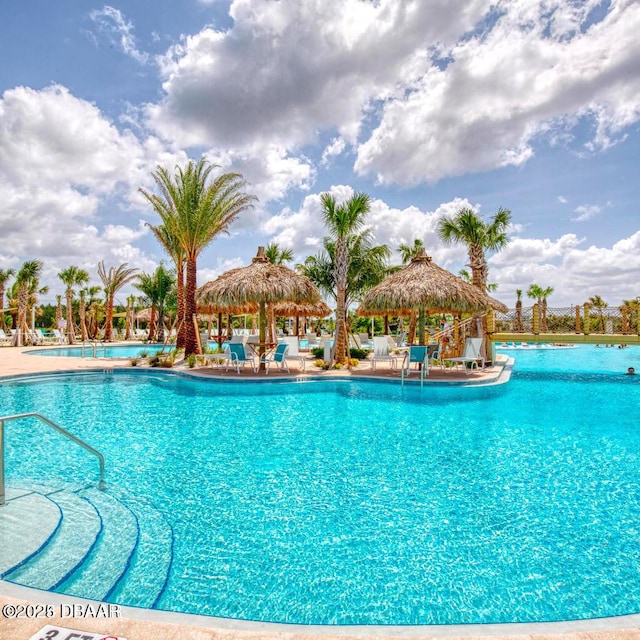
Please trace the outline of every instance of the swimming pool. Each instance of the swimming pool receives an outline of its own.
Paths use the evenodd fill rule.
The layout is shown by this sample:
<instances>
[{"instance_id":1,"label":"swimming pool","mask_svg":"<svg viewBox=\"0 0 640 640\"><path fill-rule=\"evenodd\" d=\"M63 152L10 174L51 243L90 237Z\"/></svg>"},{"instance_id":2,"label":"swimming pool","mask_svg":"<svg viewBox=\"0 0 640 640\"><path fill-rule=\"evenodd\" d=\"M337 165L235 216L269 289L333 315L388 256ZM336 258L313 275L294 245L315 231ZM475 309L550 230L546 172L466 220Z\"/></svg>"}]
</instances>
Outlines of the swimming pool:
<instances>
[{"instance_id":1,"label":"swimming pool","mask_svg":"<svg viewBox=\"0 0 640 640\"><path fill-rule=\"evenodd\" d=\"M116 372L112 375L53 376L36 382L13 381L0 384L0 405L13 411L41 411L100 449L107 457L108 484L153 502L169 521L175 535L170 576L156 607L161 609L254 620L311 624L437 624L567 620L640 612L639 536L640 529L640 436L635 417L640 406L640 388L634 376L518 372L518 367L508 385L459 389L433 385L424 388L360 381L267 384L189 380L171 373ZM15 423L7 436L9 480L70 478L80 482L95 475L94 462L81 454L51 447L51 435Z\"/></svg>"},{"instance_id":2,"label":"swimming pool","mask_svg":"<svg viewBox=\"0 0 640 640\"><path fill-rule=\"evenodd\" d=\"M143 354L152 355L163 349L163 343L151 343L147 344L111 345L96 345L95 350L97 357L103 358L124 358L139 357ZM90 344L85 346L52 347L44 349L38 349L25 352L30 355L56 357L93 357L94 351L94 346Z\"/></svg>"}]
</instances>

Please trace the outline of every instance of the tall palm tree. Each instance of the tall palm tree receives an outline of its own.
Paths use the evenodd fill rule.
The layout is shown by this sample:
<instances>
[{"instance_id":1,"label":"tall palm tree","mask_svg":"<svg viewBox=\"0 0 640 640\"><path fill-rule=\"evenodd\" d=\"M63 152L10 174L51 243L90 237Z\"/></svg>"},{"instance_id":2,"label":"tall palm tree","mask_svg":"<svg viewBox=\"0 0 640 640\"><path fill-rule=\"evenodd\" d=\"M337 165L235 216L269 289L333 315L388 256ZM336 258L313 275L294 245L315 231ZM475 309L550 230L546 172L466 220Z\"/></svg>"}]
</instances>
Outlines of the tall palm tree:
<instances>
[{"instance_id":1,"label":"tall palm tree","mask_svg":"<svg viewBox=\"0 0 640 640\"><path fill-rule=\"evenodd\" d=\"M186 268L186 278L184 294L185 332L185 356L198 352L198 344L194 319L196 314L197 258L204 248L220 233L228 233L228 227L242 211L252 207L256 197L243 192L246 184L240 173L225 173L210 181L210 174L217 165L210 164L204 157L196 163L190 160L184 168L178 166L174 175L160 165L152 175L161 195L150 193L141 188L141 192L160 216L167 233L174 239L183 252Z\"/></svg>"},{"instance_id":2,"label":"tall palm tree","mask_svg":"<svg viewBox=\"0 0 640 640\"><path fill-rule=\"evenodd\" d=\"M338 205L334 196L329 193L322 193L321 200L323 211L323 219L331 237L335 241L334 280L336 288L336 320L334 350L334 360L341 365L347 361L347 348L348 344L345 294L348 280L349 262L349 238L361 231L365 223L365 219L370 209L370 197L364 193L357 193L344 203Z\"/></svg>"},{"instance_id":3,"label":"tall palm tree","mask_svg":"<svg viewBox=\"0 0 640 640\"><path fill-rule=\"evenodd\" d=\"M596 295L589 297L588 302L594 308L598 309L602 332L605 333L605 321L603 311L603 309L608 307L608 303L603 300L600 295Z\"/></svg>"},{"instance_id":4,"label":"tall palm tree","mask_svg":"<svg viewBox=\"0 0 640 640\"><path fill-rule=\"evenodd\" d=\"M459 269L458 275L466 282L473 285L473 280L471 274L465 269ZM498 287L498 283L487 283L486 288L488 292L493 292L497 291Z\"/></svg>"},{"instance_id":5,"label":"tall palm tree","mask_svg":"<svg viewBox=\"0 0 640 640\"><path fill-rule=\"evenodd\" d=\"M516 332L523 332L522 311L522 295L523 291L520 289L516 289L516 294L517 298L515 307L516 313Z\"/></svg>"},{"instance_id":6,"label":"tall palm tree","mask_svg":"<svg viewBox=\"0 0 640 640\"><path fill-rule=\"evenodd\" d=\"M288 248L282 248L276 243L273 242L268 244L265 250L265 256L272 264L279 265L283 265L287 262L293 261L293 251ZM268 340L275 343L275 317L272 306L270 304L267 309L267 324L269 335Z\"/></svg>"},{"instance_id":7,"label":"tall palm tree","mask_svg":"<svg viewBox=\"0 0 640 640\"><path fill-rule=\"evenodd\" d=\"M398 250L401 256L402 264L406 265L410 263L412 259L416 256L421 249L424 249L424 244L422 240L416 237L412 245L402 244L399 246ZM415 337L416 326L418 315L416 311L411 311L407 340L409 344L413 344Z\"/></svg>"},{"instance_id":8,"label":"tall palm tree","mask_svg":"<svg viewBox=\"0 0 640 640\"><path fill-rule=\"evenodd\" d=\"M118 291L128 283L132 281L136 276L137 269L133 268L127 268L127 263L123 263L116 268L112 267L107 271L103 260L98 264L98 274L102 281L105 298L105 328L104 341L112 341L113 337L113 311L115 296Z\"/></svg>"},{"instance_id":9,"label":"tall palm tree","mask_svg":"<svg viewBox=\"0 0 640 640\"><path fill-rule=\"evenodd\" d=\"M101 303L97 297L102 288L98 286L94 285L82 289L79 295L80 299L80 306L79 311L83 340L88 339L94 339L98 333L99 316L103 311Z\"/></svg>"},{"instance_id":10,"label":"tall palm tree","mask_svg":"<svg viewBox=\"0 0 640 640\"><path fill-rule=\"evenodd\" d=\"M487 284L488 270L486 258L486 252L495 252L505 247L508 243L507 230L511 220L511 212L501 207L488 223L474 210L470 208L462 208L456 212L452 218L443 217L439 221L437 227L438 237L447 244L460 243L466 245L468 253L469 263L472 273L472 283L483 291L487 291Z\"/></svg>"},{"instance_id":11,"label":"tall palm tree","mask_svg":"<svg viewBox=\"0 0 640 640\"><path fill-rule=\"evenodd\" d=\"M73 286L81 285L89 282L89 275L87 271L73 265L58 273L58 276L66 287L65 293L66 297L66 312L67 334L68 344L73 344L75 341L72 303L73 297Z\"/></svg>"},{"instance_id":12,"label":"tall palm tree","mask_svg":"<svg viewBox=\"0 0 640 640\"><path fill-rule=\"evenodd\" d=\"M5 322L4 313L3 311L4 309L5 291L9 278L15 275L15 269L9 268L4 270L0 269L0 328L6 331L7 329Z\"/></svg>"},{"instance_id":13,"label":"tall palm tree","mask_svg":"<svg viewBox=\"0 0 640 640\"><path fill-rule=\"evenodd\" d=\"M42 273L43 263L39 260L25 261L16 275L13 287L18 306L16 328L17 328L14 345L20 346L22 343L22 336L29 335L29 328L27 322L27 317L30 306L37 304L37 293L44 293L47 288L39 288L39 281Z\"/></svg>"},{"instance_id":14,"label":"tall palm tree","mask_svg":"<svg viewBox=\"0 0 640 640\"><path fill-rule=\"evenodd\" d=\"M56 297L56 329L60 330L62 327L62 294L57 294Z\"/></svg>"},{"instance_id":15,"label":"tall palm tree","mask_svg":"<svg viewBox=\"0 0 640 640\"><path fill-rule=\"evenodd\" d=\"M537 301L540 311L540 318L541 330L546 333L547 330L547 299L554 291L554 287L548 287L544 288L536 284L531 284L527 292L527 296Z\"/></svg>"},{"instance_id":16,"label":"tall palm tree","mask_svg":"<svg viewBox=\"0 0 640 640\"><path fill-rule=\"evenodd\" d=\"M186 331L185 314L184 277L185 253L180 244L179 239L176 234L172 234L164 224L161 224L156 226L148 225L161 245L174 263L176 274L177 318L178 316L176 348L184 348Z\"/></svg>"}]
</instances>

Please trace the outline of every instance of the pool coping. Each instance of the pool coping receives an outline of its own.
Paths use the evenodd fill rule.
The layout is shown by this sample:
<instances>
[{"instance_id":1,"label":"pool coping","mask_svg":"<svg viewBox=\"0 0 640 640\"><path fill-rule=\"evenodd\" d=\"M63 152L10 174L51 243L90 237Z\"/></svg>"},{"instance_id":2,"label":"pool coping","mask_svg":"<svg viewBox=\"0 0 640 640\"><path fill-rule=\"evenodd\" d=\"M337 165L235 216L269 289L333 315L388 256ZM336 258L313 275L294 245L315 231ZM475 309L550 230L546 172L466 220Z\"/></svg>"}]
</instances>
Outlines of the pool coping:
<instances>
[{"instance_id":1,"label":"pool coping","mask_svg":"<svg viewBox=\"0 0 640 640\"><path fill-rule=\"evenodd\" d=\"M635 614L578 620L548 622L443 624L437 625L323 625L265 622L175 612L118 605L121 619L151 624L162 623L193 628L216 630L218 639L221 632L229 632L233 640L237 640L237 632L246 632L258 634L262 637L275 634L316 637L331 636L361 638L387 638L472 637L517 638L563 634L563 639L568 640L566 634L578 634L598 632L630 631L636 629L640 636L640 614ZM43 605L53 605L57 607L74 604L100 606L101 602L26 587L0 580L0 604L7 598ZM83 618L73 624L82 625ZM580 639L585 636L573 636Z\"/></svg>"}]
</instances>

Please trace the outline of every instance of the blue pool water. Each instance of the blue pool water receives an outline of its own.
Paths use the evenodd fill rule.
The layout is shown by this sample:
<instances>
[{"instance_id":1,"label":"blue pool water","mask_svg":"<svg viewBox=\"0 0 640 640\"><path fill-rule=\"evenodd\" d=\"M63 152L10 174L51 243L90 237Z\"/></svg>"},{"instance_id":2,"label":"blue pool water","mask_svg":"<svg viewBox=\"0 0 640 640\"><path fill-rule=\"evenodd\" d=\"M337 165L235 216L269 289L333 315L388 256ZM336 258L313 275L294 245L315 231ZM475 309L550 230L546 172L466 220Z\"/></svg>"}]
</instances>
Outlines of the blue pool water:
<instances>
[{"instance_id":1,"label":"blue pool water","mask_svg":"<svg viewBox=\"0 0 640 640\"><path fill-rule=\"evenodd\" d=\"M163 344L159 343L156 344L150 343L148 344L112 345L98 345L95 352L99 358L124 358L139 357L144 354L152 355L163 349ZM28 351L29 355L59 357L93 357L94 349L92 345L85 346L53 347Z\"/></svg>"},{"instance_id":2,"label":"blue pool water","mask_svg":"<svg viewBox=\"0 0 640 640\"><path fill-rule=\"evenodd\" d=\"M105 453L109 485L149 498L167 515L175 534L174 559L167 587L157 606L162 609L255 620L312 624L437 624L561 620L640 612L640 432L637 421L640 399L639 377L598 373L562 373L553 365L538 374L517 365L510 384L492 387L405 386L363 381L325 381L315 384L192 381L171 373L116 372L112 375L53 376L37 382L16 381L0 384L0 406L3 412L41 411ZM9 479L66 477L80 481L95 477L95 460L50 445L57 436L18 422L7 433Z\"/></svg>"}]
</instances>

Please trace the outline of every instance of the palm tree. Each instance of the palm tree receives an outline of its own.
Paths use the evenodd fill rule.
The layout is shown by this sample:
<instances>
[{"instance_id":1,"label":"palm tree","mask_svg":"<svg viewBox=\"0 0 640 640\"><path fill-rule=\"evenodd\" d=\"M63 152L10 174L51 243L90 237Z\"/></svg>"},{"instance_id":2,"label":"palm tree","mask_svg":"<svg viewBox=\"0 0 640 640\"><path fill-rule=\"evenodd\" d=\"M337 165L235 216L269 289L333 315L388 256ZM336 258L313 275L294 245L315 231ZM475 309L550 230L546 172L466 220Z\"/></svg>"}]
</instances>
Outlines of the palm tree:
<instances>
[{"instance_id":1,"label":"palm tree","mask_svg":"<svg viewBox=\"0 0 640 640\"><path fill-rule=\"evenodd\" d=\"M176 348L184 348L185 344L186 325L185 320L184 272L185 254L176 235L171 233L164 224L155 226L148 225L151 229L159 243L160 243L174 263L176 274L176 282L177 312L178 320Z\"/></svg>"},{"instance_id":2,"label":"palm tree","mask_svg":"<svg viewBox=\"0 0 640 640\"><path fill-rule=\"evenodd\" d=\"M536 284L531 284L527 292L527 296L537 301L540 311L541 331L546 332L547 330L547 299L554 291L553 287L544 288Z\"/></svg>"},{"instance_id":3,"label":"palm tree","mask_svg":"<svg viewBox=\"0 0 640 640\"><path fill-rule=\"evenodd\" d=\"M56 297L56 329L60 330L62 327L62 294L57 294Z\"/></svg>"},{"instance_id":4,"label":"palm tree","mask_svg":"<svg viewBox=\"0 0 640 640\"><path fill-rule=\"evenodd\" d=\"M208 183L211 171L218 166L210 164L204 157L197 162L189 161L185 168L177 167L173 177L164 167L158 166L152 176L161 195L152 194L141 188L141 192L160 216L167 233L182 250L186 266L186 278L184 294L185 332L185 356L199 352L194 318L196 313L197 259L204 248L220 233L228 233L228 227L242 211L252 207L256 198L243 192L246 183L240 173L224 173Z\"/></svg>"},{"instance_id":5,"label":"palm tree","mask_svg":"<svg viewBox=\"0 0 640 640\"><path fill-rule=\"evenodd\" d=\"M515 309L516 311L516 332L523 332L522 313L522 295L523 291L520 289L516 289L516 295L517 297Z\"/></svg>"},{"instance_id":6,"label":"palm tree","mask_svg":"<svg viewBox=\"0 0 640 640\"><path fill-rule=\"evenodd\" d=\"M269 243L265 249L265 256L272 264L281 265L293 261L293 251L290 249L282 248L276 243Z\"/></svg>"},{"instance_id":7,"label":"palm tree","mask_svg":"<svg viewBox=\"0 0 640 640\"><path fill-rule=\"evenodd\" d=\"M265 256L272 264L283 265L287 262L293 261L293 250L286 248L282 248L276 243L269 243L265 249ZM267 309L267 323L269 334L269 341L275 342L275 317L271 304Z\"/></svg>"},{"instance_id":8,"label":"palm tree","mask_svg":"<svg viewBox=\"0 0 640 640\"><path fill-rule=\"evenodd\" d=\"M468 283L473 284L472 275L465 269L460 269L458 274L464 281ZM498 288L498 283L487 283L486 288L488 292L495 292Z\"/></svg>"},{"instance_id":9,"label":"palm tree","mask_svg":"<svg viewBox=\"0 0 640 640\"><path fill-rule=\"evenodd\" d=\"M511 220L511 212L501 207L488 223L474 210L470 208L462 208L451 218L444 217L439 220L437 227L438 234L441 240L447 244L460 243L467 245L469 263L472 273L472 283L483 291L487 291L487 284L488 270L485 253L489 251L494 252L506 247L509 240L506 232Z\"/></svg>"},{"instance_id":10,"label":"palm tree","mask_svg":"<svg viewBox=\"0 0 640 640\"><path fill-rule=\"evenodd\" d=\"M22 335L29 335L29 328L27 322L27 317L30 306L37 303L37 293L44 293L46 288L39 289L39 280L42 273L43 263L39 260L25 261L17 273L13 287L18 306L16 328L17 328L14 345L19 346L22 344Z\"/></svg>"},{"instance_id":11,"label":"palm tree","mask_svg":"<svg viewBox=\"0 0 640 640\"><path fill-rule=\"evenodd\" d=\"M9 278L15 275L15 271L13 268L9 268L5 270L0 269L0 328L6 331L7 327L5 323L4 312L4 308L5 292L7 284Z\"/></svg>"},{"instance_id":12,"label":"palm tree","mask_svg":"<svg viewBox=\"0 0 640 640\"><path fill-rule=\"evenodd\" d=\"M401 244L398 249L401 255L402 264L406 265L410 263L412 259L416 256L421 249L424 250L424 244L422 240L418 238L413 241L413 245ZM418 314L415 310L411 312L407 338L408 344L413 344L415 337L416 326Z\"/></svg>"},{"instance_id":13,"label":"palm tree","mask_svg":"<svg viewBox=\"0 0 640 640\"><path fill-rule=\"evenodd\" d=\"M89 275L87 271L76 266L71 266L57 274L65 286L66 302L67 330L68 344L72 344L75 342L72 304L73 294L73 286L85 284L89 281Z\"/></svg>"},{"instance_id":14,"label":"palm tree","mask_svg":"<svg viewBox=\"0 0 640 640\"><path fill-rule=\"evenodd\" d=\"M102 310L100 302L97 297L102 287L94 285L82 289L79 293L80 302L79 309L80 321L82 336L82 340L93 339L97 336L99 315Z\"/></svg>"},{"instance_id":15,"label":"palm tree","mask_svg":"<svg viewBox=\"0 0 640 640\"><path fill-rule=\"evenodd\" d=\"M128 263L123 263L116 268L112 267L107 271L103 260L98 264L98 274L102 281L105 298L105 328L104 341L112 341L113 329L113 311L115 296L120 289L135 278L137 269L133 268L126 268Z\"/></svg>"},{"instance_id":16,"label":"palm tree","mask_svg":"<svg viewBox=\"0 0 640 640\"><path fill-rule=\"evenodd\" d=\"M341 365L347 361L347 348L348 344L347 329L347 308L345 300L349 268L349 238L362 230L366 216L370 208L370 197L364 193L357 193L341 205L337 205L334 195L327 193L322 193L321 200L323 211L323 219L331 237L335 241L334 280L336 288L336 320L334 350L334 360Z\"/></svg>"},{"instance_id":17,"label":"palm tree","mask_svg":"<svg viewBox=\"0 0 640 640\"><path fill-rule=\"evenodd\" d=\"M603 309L608 307L608 303L603 300L600 295L595 295L588 298L588 304L593 307L598 309L601 325L601 329L604 334L605 332L605 321L603 313Z\"/></svg>"},{"instance_id":18,"label":"palm tree","mask_svg":"<svg viewBox=\"0 0 640 640\"><path fill-rule=\"evenodd\" d=\"M153 274L142 273L138 277L139 282L134 286L143 293L151 304L151 316L148 339L163 342L165 337L164 333L165 327L164 323L165 305L166 300L174 284L174 279L172 275L161 262ZM157 332L155 324L156 312L159 318Z\"/></svg>"}]
</instances>

